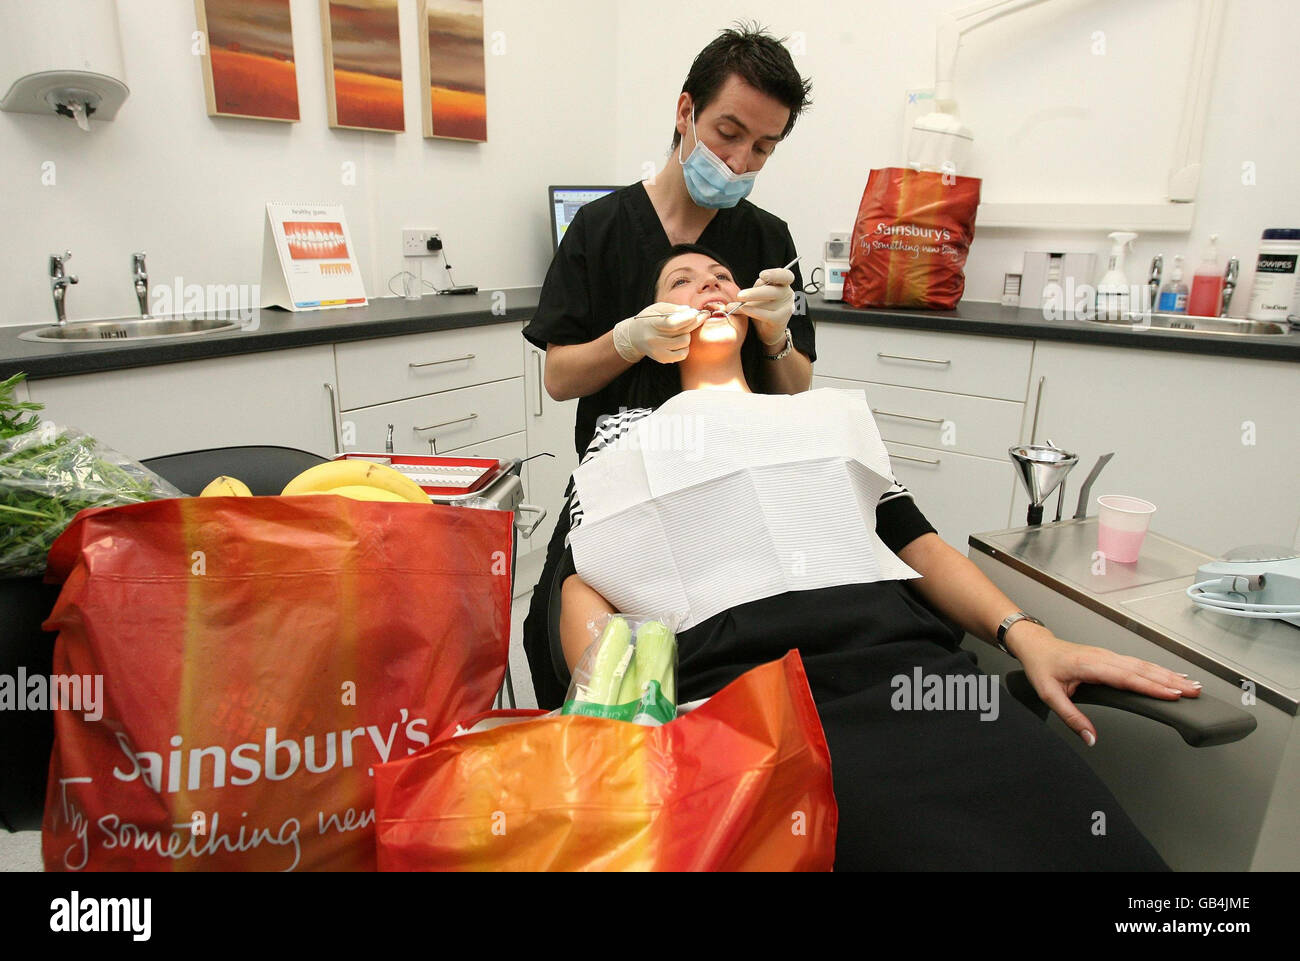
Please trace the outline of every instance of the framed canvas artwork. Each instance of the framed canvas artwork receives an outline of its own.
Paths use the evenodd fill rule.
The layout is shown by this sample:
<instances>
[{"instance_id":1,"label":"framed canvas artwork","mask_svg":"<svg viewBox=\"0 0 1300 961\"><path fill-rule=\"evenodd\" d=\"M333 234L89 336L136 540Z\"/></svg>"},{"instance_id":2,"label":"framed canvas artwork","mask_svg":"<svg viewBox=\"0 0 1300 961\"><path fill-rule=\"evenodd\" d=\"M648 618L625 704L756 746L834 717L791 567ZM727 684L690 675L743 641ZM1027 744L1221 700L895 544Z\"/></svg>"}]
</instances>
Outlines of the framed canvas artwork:
<instances>
[{"instance_id":1,"label":"framed canvas artwork","mask_svg":"<svg viewBox=\"0 0 1300 961\"><path fill-rule=\"evenodd\" d=\"M195 0L197 22L204 39L201 50L208 115L295 122L300 119L289 0Z\"/></svg>"},{"instance_id":2,"label":"framed canvas artwork","mask_svg":"<svg viewBox=\"0 0 1300 961\"><path fill-rule=\"evenodd\" d=\"M398 10L397 0L320 0L328 109L330 126L389 132L404 131L403 98Z\"/></svg>"},{"instance_id":3,"label":"framed canvas artwork","mask_svg":"<svg viewBox=\"0 0 1300 961\"><path fill-rule=\"evenodd\" d=\"M419 9L423 125L425 137L487 142L487 129L483 0L420 0Z\"/></svg>"}]
</instances>

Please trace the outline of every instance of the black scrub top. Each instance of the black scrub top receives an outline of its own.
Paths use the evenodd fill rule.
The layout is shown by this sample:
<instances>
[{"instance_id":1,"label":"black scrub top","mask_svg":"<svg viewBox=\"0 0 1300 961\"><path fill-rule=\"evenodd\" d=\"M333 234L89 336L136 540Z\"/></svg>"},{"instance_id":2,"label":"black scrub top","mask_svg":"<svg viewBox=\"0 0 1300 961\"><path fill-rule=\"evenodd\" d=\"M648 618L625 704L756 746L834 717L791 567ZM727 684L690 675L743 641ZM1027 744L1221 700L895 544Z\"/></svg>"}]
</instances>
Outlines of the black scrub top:
<instances>
[{"instance_id":1,"label":"black scrub top","mask_svg":"<svg viewBox=\"0 0 1300 961\"><path fill-rule=\"evenodd\" d=\"M646 307L654 267L670 254L671 245L643 185L639 182L582 206L572 221L548 270L535 316L522 333L536 347L590 343ZM696 241L728 263L741 290L754 286L761 270L787 265L797 254L787 223L743 199L736 207L720 209ZM579 399L575 428L575 452L581 457L594 435L597 418L634 406L657 406L671 397L670 387L653 388L670 392L661 397L647 397L643 390L632 396L634 384L662 383L662 378L648 378L641 367L659 363L646 357L596 393ZM755 392L768 392L768 361L752 324L740 356L746 380ZM796 313L788 324L795 348L815 362L814 331L808 315ZM802 276L796 264L794 290L802 291Z\"/></svg>"}]
</instances>

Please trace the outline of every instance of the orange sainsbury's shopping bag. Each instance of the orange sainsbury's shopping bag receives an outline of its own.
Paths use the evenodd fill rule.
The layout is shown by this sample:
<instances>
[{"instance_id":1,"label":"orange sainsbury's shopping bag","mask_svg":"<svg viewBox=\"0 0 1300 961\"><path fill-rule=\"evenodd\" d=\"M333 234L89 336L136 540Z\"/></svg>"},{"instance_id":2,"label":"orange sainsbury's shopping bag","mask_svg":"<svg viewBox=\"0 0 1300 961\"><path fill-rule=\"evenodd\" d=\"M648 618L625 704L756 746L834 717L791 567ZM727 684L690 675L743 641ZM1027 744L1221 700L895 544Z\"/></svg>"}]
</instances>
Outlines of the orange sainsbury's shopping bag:
<instances>
[{"instance_id":1,"label":"orange sainsbury's shopping bag","mask_svg":"<svg viewBox=\"0 0 1300 961\"><path fill-rule=\"evenodd\" d=\"M964 267L973 237L981 185L980 179L904 168L872 169L856 219L850 251L850 269L845 279L843 299L851 307L875 307L890 306L947 310L956 307L964 290Z\"/></svg>"},{"instance_id":2,"label":"orange sainsbury's shopping bag","mask_svg":"<svg viewBox=\"0 0 1300 961\"><path fill-rule=\"evenodd\" d=\"M696 709L658 728L618 720L576 715L519 719L504 711L464 722L468 728L488 726L480 732L442 738L420 753L382 765L375 771L380 870L830 870L833 866L838 813L833 792L829 752L798 652L792 651L783 658L748 671Z\"/></svg>"},{"instance_id":3,"label":"orange sainsbury's shopping bag","mask_svg":"<svg viewBox=\"0 0 1300 961\"><path fill-rule=\"evenodd\" d=\"M490 708L503 677L509 636L512 518L509 512L361 501L324 496L174 499L81 513L50 550L49 577L65 583L45 628L58 631L53 673L102 678L102 701L93 711L57 710L42 841L46 870L371 870L375 867L373 768L424 747L453 719Z\"/></svg>"}]
</instances>

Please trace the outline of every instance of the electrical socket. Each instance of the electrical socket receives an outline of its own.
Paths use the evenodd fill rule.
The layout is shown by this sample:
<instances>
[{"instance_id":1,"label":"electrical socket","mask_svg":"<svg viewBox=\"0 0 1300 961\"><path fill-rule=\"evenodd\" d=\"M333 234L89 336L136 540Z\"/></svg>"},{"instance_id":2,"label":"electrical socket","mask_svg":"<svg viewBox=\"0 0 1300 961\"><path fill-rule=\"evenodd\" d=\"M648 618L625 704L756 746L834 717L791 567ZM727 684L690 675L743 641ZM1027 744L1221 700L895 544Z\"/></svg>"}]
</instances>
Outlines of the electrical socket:
<instances>
[{"instance_id":1,"label":"electrical socket","mask_svg":"<svg viewBox=\"0 0 1300 961\"><path fill-rule=\"evenodd\" d=\"M429 240L433 238L441 239L439 232L432 229L402 229L402 252L404 257L418 257L422 256L437 257L442 252L429 250L427 246Z\"/></svg>"}]
</instances>

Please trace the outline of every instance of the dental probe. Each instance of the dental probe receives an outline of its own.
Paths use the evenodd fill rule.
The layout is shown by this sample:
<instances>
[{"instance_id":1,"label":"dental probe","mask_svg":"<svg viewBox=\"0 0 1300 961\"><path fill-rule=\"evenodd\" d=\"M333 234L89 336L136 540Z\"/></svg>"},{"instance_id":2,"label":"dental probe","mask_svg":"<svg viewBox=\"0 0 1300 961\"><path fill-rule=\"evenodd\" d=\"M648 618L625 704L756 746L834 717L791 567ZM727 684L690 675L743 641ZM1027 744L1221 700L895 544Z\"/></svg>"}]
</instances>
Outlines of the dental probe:
<instances>
[{"instance_id":1,"label":"dental probe","mask_svg":"<svg viewBox=\"0 0 1300 961\"><path fill-rule=\"evenodd\" d=\"M733 307L724 313L724 316L728 317L738 309L745 302L739 302ZM787 270L791 269L794 265L800 261L803 257L799 256L783 267L782 269Z\"/></svg>"},{"instance_id":2,"label":"dental probe","mask_svg":"<svg viewBox=\"0 0 1300 961\"><path fill-rule=\"evenodd\" d=\"M672 313L641 314L637 316L664 318L674 316L684 311L676 311ZM802 260L801 254L781 269L788 270L797 263ZM725 312L723 316L728 317L745 302L738 302L736 306Z\"/></svg>"}]
</instances>

